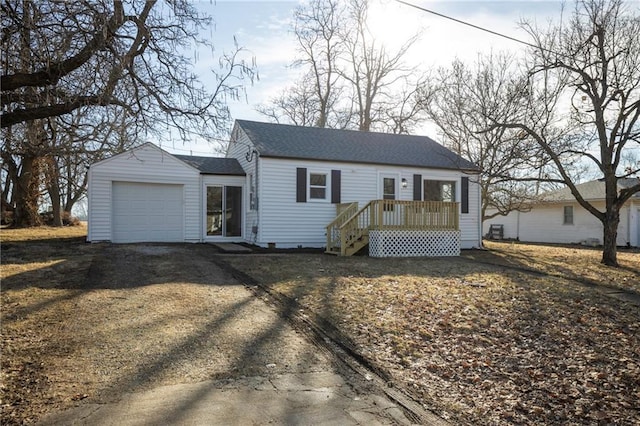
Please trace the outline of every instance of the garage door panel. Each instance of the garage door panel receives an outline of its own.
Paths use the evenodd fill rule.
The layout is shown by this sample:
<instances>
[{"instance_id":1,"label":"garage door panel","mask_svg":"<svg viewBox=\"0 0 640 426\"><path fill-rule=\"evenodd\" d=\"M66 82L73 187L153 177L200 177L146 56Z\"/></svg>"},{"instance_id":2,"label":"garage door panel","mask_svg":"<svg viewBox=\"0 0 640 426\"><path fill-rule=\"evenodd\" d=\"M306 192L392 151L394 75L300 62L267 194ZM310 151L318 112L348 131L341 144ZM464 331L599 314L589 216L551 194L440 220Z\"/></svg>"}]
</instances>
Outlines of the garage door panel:
<instances>
[{"instance_id":1,"label":"garage door panel","mask_svg":"<svg viewBox=\"0 0 640 426\"><path fill-rule=\"evenodd\" d=\"M113 216L112 241L117 242L184 242L183 185L152 184L127 182L114 182L112 194Z\"/></svg>"}]
</instances>

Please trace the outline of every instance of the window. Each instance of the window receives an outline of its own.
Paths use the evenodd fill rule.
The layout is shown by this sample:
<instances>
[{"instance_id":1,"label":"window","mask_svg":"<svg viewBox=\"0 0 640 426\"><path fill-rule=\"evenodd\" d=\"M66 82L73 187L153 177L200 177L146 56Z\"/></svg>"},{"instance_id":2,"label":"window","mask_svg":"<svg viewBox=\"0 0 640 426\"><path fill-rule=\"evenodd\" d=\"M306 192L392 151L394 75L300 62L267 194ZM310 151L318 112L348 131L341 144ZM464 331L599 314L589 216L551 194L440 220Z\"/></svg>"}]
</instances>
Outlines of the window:
<instances>
[{"instance_id":1,"label":"window","mask_svg":"<svg viewBox=\"0 0 640 426\"><path fill-rule=\"evenodd\" d=\"M388 200L394 200L396 199L395 192L395 179L393 178L389 178L385 177L384 179L383 177L383 199Z\"/></svg>"},{"instance_id":2,"label":"window","mask_svg":"<svg viewBox=\"0 0 640 426\"><path fill-rule=\"evenodd\" d=\"M326 173L309 173L309 200L327 200L327 183L328 179Z\"/></svg>"},{"instance_id":3,"label":"window","mask_svg":"<svg viewBox=\"0 0 640 426\"><path fill-rule=\"evenodd\" d=\"M563 219L563 224L566 225L573 225L573 206L564 206Z\"/></svg>"},{"instance_id":4,"label":"window","mask_svg":"<svg viewBox=\"0 0 640 426\"><path fill-rule=\"evenodd\" d=\"M424 180L423 193L424 194L423 201L432 201L455 202L455 182L449 181L428 180Z\"/></svg>"},{"instance_id":5,"label":"window","mask_svg":"<svg viewBox=\"0 0 640 426\"><path fill-rule=\"evenodd\" d=\"M297 203L305 203L309 201L321 201L335 203L341 203L341 170L310 171L306 168L296 168L295 197Z\"/></svg>"},{"instance_id":6,"label":"window","mask_svg":"<svg viewBox=\"0 0 640 426\"><path fill-rule=\"evenodd\" d=\"M396 200L396 178L383 177L383 200ZM384 203L384 211L393 211L394 207L393 203L389 205L385 204Z\"/></svg>"}]
</instances>

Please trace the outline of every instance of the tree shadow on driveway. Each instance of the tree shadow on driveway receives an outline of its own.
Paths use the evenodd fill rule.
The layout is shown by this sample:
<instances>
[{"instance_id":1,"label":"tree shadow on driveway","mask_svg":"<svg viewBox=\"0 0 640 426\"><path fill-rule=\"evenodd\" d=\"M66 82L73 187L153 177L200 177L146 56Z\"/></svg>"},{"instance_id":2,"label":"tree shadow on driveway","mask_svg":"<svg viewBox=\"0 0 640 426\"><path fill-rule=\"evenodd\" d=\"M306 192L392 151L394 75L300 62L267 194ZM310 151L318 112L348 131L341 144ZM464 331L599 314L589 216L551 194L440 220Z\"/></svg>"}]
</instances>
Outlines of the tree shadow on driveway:
<instances>
[{"instance_id":1,"label":"tree shadow on driveway","mask_svg":"<svg viewBox=\"0 0 640 426\"><path fill-rule=\"evenodd\" d=\"M27 271L10 275L3 282L3 298L9 302L9 309L4 313L3 332L9 337L27 333L40 336L28 345L10 344L17 365L22 361L43 365L38 380L44 384L38 392L22 395L14 410L3 410L3 423L11 423L10 412L21 414L20 408L32 411L30 419L78 405L99 404L119 401L124 394L145 391L162 386L213 380L168 412L158 413L157 421L179 421L185 412L199 404L211 390L248 377L263 377L269 379L286 374L311 374L335 370L334 360L329 353L310 342L294 331L283 316L279 316L238 282L210 261L217 253L213 247L206 245L139 244L129 245L94 244L82 246L83 256L72 260L73 248L59 255L52 263L46 255L24 257L25 262L36 266ZM294 415L297 407L279 406L280 416ZM43 284L42 278L55 275L55 279ZM71 271L70 266L76 262L81 265ZM37 355L26 359L26 352Z\"/></svg>"}]
</instances>

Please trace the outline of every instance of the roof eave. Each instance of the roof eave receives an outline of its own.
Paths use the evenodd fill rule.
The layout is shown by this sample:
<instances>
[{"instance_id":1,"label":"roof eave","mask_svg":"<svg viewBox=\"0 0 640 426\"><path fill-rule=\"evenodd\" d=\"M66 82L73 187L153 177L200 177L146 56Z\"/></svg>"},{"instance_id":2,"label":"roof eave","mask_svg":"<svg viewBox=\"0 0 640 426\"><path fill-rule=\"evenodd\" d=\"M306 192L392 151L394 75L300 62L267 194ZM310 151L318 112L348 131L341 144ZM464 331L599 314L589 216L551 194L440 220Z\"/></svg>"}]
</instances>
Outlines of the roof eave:
<instances>
[{"instance_id":1,"label":"roof eave","mask_svg":"<svg viewBox=\"0 0 640 426\"><path fill-rule=\"evenodd\" d=\"M449 167L442 167L421 165L398 163L389 163L360 161L346 160L333 160L313 158L309 157L291 156L275 155L267 153L260 153L260 158L270 158L288 160L299 160L347 164L356 164L377 165L388 166L407 167L427 169L448 170L468 172L471 172L478 175L481 171L477 168Z\"/></svg>"}]
</instances>

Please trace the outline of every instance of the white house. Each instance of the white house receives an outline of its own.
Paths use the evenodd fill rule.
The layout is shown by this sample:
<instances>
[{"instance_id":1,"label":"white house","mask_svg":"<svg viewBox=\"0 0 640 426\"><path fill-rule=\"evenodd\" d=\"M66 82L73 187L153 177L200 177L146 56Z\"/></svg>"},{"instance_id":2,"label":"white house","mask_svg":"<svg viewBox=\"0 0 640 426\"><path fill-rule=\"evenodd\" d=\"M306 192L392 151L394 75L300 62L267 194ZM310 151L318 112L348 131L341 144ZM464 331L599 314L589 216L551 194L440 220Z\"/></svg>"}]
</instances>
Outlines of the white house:
<instances>
[{"instance_id":1,"label":"white house","mask_svg":"<svg viewBox=\"0 0 640 426\"><path fill-rule=\"evenodd\" d=\"M485 221L483 225L483 234L488 234L491 225L502 225L504 239L516 239L527 242L538 242L571 244L580 243L594 245L603 243L603 230L601 222L579 204L575 199L567 187L559 190L550 192L544 195L543 200L531 206L530 211L524 212L513 211L506 216L498 216ZM617 246L640 246L640 193L636 193L625 204L620 212L620 221L618 229ZM603 180L594 180L576 186L581 195L601 211L605 211L605 186ZM620 189L634 185L638 183L637 177L618 180L618 185ZM493 212L488 210L488 215Z\"/></svg>"},{"instance_id":2,"label":"white house","mask_svg":"<svg viewBox=\"0 0 640 426\"><path fill-rule=\"evenodd\" d=\"M89 170L89 220L88 241L136 242L147 241L178 242L246 242L266 247L324 247L328 245L329 225L342 210L344 218L367 207L371 213L374 205L382 214L369 213L365 220L387 220L393 216L417 223L416 215L420 215L424 229L427 209L432 220L443 221L444 209L435 214L430 204L412 204L403 202L440 202L454 214L460 248L480 247L481 231L479 187L476 183L477 167L426 137L294 126L238 120L235 124L225 158L172 155L149 143L92 165ZM385 204L370 204L371 200L390 200ZM365 226L373 228L373 221Z\"/></svg>"}]
</instances>

